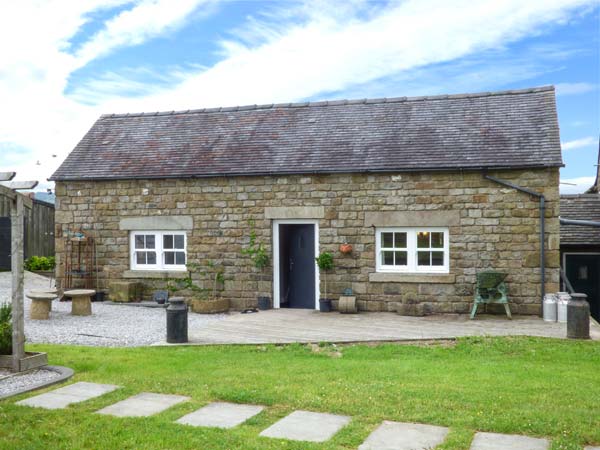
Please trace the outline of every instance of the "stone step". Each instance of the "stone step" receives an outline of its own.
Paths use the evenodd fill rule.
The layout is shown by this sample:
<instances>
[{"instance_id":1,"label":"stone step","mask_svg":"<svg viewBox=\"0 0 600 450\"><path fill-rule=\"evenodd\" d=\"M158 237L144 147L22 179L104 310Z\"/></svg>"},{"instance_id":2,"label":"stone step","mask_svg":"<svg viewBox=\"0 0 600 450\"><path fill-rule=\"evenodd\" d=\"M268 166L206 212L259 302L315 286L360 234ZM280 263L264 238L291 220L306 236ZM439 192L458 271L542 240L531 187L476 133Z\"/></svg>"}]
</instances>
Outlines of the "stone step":
<instances>
[{"instance_id":1,"label":"stone step","mask_svg":"<svg viewBox=\"0 0 600 450\"><path fill-rule=\"evenodd\" d=\"M359 448L359 450L413 450L432 449L441 444L445 439L449 431L449 428L430 425L411 423L404 423L388 421L384 421L378 428L374 430Z\"/></svg>"},{"instance_id":2,"label":"stone step","mask_svg":"<svg viewBox=\"0 0 600 450\"><path fill-rule=\"evenodd\" d=\"M115 385L84 382L78 382L67 386L17 402L15 404L48 409L61 409L66 407L71 404L82 402L105 394L113 391L120 387Z\"/></svg>"},{"instance_id":3,"label":"stone step","mask_svg":"<svg viewBox=\"0 0 600 450\"><path fill-rule=\"evenodd\" d=\"M327 441L341 429L350 422L351 418L346 416L323 413L318 413L306 411L295 411L288 415L260 433L260 436L300 441L321 442Z\"/></svg>"},{"instance_id":4,"label":"stone step","mask_svg":"<svg viewBox=\"0 0 600 450\"><path fill-rule=\"evenodd\" d=\"M547 439L535 438L519 435L513 435L482 432L476 433L471 445L470 450L545 450L549 449L550 444Z\"/></svg>"},{"instance_id":5,"label":"stone step","mask_svg":"<svg viewBox=\"0 0 600 450\"><path fill-rule=\"evenodd\" d=\"M145 417L157 414L179 403L190 400L190 398L185 396L150 393L140 393L97 411L98 414L110 415L118 417Z\"/></svg>"},{"instance_id":6,"label":"stone step","mask_svg":"<svg viewBox=\"0 0 600 450\"><path fill-rule=\"evenodd\" d=\"M243 423L250 418L260 413L264 408L263 406L220 402L214 402L180 418L176 422L182 424L203 427L232 428Z\"/></svg>"}]
</instances>

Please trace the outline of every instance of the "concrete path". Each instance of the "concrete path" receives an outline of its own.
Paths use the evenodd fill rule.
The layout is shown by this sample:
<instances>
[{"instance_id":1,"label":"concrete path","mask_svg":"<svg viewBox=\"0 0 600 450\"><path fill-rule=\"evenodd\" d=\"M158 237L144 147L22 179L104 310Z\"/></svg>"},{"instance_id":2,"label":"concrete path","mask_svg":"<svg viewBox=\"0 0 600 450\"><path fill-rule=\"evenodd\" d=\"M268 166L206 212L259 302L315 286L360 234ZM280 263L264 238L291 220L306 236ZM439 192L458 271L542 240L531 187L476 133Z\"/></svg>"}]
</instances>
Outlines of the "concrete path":
<instances>
[{"instance_id":1,"label":"concrete path","mask_svg":"<svg viewBox=\"0 0 600 450\"><path fill-rule=\"evenodd\" d=\"M226 428L232 428L244 422L250 418L260 413L264 408L263 406L214 402L177 420L177 423L195 426Z\"/></svg>"},{"instance_id":2,"label":"concrete path","mask_svg":"<svg viewBox=\"0 0 600 450\"><path fill-rule=\"evenodd\" d=\"M600 446L586 446L584 450L600 450Z\"/></svg>"},{"instance_id":3,"label":"concrete path","mask_svg":"<svg viewBox=\"0 0 600 450\"><path fill-rule=\"evenodd\" d=\"M394 313L363 313L352 315L346 315L335 312L329 313L321 313L317 311L296 309L276 309L252 314L232 313L223 320L207 324L201 328L189 327L189 342L199 344L260 344L269 343L391 341L454 338L464 336L474 336L491 335L496 336L523 335L562 338L566 338L566 324L545 322L538 317L528 316L517 316L512 321L503 316L479 316L474 320L469 320L468 315L452 315L420 317L400 316ZM591 332L595 338L600 339L600 327L592 322Z\"/></svg>"},{"instance_id":4,"label":"concrete path","mask_svg":"<svg viewBox=\"0 0 600 450\"><path fill-rule=\"evenodd\" d=\"M39 395L17 402L16 404L28 406L37 407L48 409L61 409L66 407L71 404L85 401L105 394L119 388L119 386L107 384L100 384L84 382L78 382L73 384Z\"/></svg>"},{"instance_id":5,"label":"concrete path","mask_svg":"<svg viewBox=\"0 0 600 450\"><path fill-rule=\"evenodd\" d=\"M371 433L361 446L359 446L359 450L415 450L432 449L444 441L449 430L448 428L430 425L384 421L375 431Z\"/></svg>"},{"instance_id":6,"label":"concrete path","mask_svg":"<svg viewBox=\"0 0 600 450\"><path fill-rule=\"evenodd\" d=\"M161 412L179 403L189 400L189 397L177 395L170 395L150 393L141 393L139 394L101 409L96 413L121 417L144 417L153 415Z\"/></svg>"},{"instance_id":7,"label":"concrete path","mask_svg":"<svg viewBox=\"0 0 600 450\"><path fill-rule=\"evenodd\" d=\"M346 416L305 411L295 411L288 415L260 433L260 436L300 441L321 442L327 441L341 429L350 422L351 418Z\"/></svg>"},{"instance_id":8,"label":"concrete path","mask_svg":"<svg viewBox=\"0 0 600 450\"><path fill-rule=\"evenodd\" d=\"M549 449L550 444L548 440L544 439L535 438L519 435L513 435L479 432L476 433L471 445L470 450L545 450Z\"/></svg>"}]
</instances>

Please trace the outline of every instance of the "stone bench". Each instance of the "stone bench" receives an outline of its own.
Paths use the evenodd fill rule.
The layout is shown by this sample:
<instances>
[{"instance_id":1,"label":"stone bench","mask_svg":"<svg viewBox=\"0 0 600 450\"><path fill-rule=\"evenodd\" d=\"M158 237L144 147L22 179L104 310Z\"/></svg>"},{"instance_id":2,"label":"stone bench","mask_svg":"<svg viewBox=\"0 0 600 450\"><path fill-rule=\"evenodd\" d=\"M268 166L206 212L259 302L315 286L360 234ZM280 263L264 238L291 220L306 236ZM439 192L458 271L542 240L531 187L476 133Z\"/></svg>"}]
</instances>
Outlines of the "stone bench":
<instances>
[{"instance_id":1,"label":"stone bench","mask_svg":"<svg viewBox=\"0 0 600 450\"><path fill-rule=\"evenodd\" d=\"M58 296L52 293L39 291L32 291L27 293L27 298L31 299L30 318L33 320L48 320L51 307L51 302Z\"/></svg>"},{"instance_id":2,"label":"stone bench","mask_svg":"<svg viewBox=\"0 0 600 450\"><path fill-rule=\"evenodd\" d=\"M91 303L91 296L95 294L95 290L89 289L76 289L72 290L64 291L64 295L72 299L72 306L71 313L72 315L87 316L92 314Z\"/></svg>"}]
</instances>

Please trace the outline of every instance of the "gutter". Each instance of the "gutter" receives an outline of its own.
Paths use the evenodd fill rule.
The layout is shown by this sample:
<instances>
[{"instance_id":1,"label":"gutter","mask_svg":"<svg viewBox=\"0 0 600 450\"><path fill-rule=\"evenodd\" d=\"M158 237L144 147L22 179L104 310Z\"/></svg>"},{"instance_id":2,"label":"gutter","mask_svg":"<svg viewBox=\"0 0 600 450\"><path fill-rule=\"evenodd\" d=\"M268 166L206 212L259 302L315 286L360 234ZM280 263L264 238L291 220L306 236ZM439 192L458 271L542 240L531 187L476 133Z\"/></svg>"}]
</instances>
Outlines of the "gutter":
<instances>
[{"instance_id":1,"label":"gutter","mask_svg":"<svg viewBox=\"0 0 600 450\"><path fill-rule=\"evenodd\" d=\"M463 172L477 172L492 169L496 171L509 170L516 170L558 168L564 167L564 164L536 164L534 165L517 165L497 166L445 167L422 169L424 168L391 168L369 169L359 169L295 170L279 170L248 172L236 172L201 174L147 175L107 176L72 177L68 176L58 176L52 175L46 181L63 182L109 181L128 180L171 179L194 179L262 176L318 175L341 174L393 174L418 173Z\"/></svg>"},{"instance_id":2,"label":"gutter","mask_svg":"<svg viewBox=\"0 0 600 450\"><path fill-rule=\"evenodd\" d=\"M540 239L540 271L541 303L542 305L545 294L545 208L545 199L544 195L535 191L517 185L508 181L500 179L484 174L484 178L504 186L508 187L535 197L539 200L540 231L539 241Z\"/></svg>"}]
</instances>

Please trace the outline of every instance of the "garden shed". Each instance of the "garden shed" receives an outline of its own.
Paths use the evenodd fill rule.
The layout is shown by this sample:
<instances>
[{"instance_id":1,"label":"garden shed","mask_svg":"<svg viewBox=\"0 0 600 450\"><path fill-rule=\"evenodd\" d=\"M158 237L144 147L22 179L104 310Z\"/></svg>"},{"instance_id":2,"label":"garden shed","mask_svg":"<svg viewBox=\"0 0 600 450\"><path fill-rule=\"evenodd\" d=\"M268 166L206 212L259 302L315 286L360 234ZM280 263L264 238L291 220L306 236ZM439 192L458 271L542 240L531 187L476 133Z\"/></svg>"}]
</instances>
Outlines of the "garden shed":
<instances>
[{"instance_id":1,"label":"garden shed","mask_svg":"<svg viewBox=\"0 0 600 450\"><path fill-rule=\"evenodd\" d=\"M507 272L511 308L515 314L539 314L543 293L559 290L559 169L562 165L554 87L474 94L293 103L146 113L110 114L101 116L50 179L56 182L56 248L59 282L67 235L78 229L94 235L100 284L121 280L137 281L148 287L159 287L166 277L184 276L187 262L217 261L224 267L224 295L236 310L255 305L257 296L271 295L274 307L316 308L324 287L314 257L324 250L333 253L335 267L327 276L329 292L335 299L350 287L356 296L360 310L393 311L406 304L419 304L423 313L469 312L477 272L488 268ZM246 250L252 235L270 257L268 268L257 270ZM350 252L340 252L341 244L352 246Z\"/></svg>"},{"instance_id":2,"label":"garden shed","mask_svg":"<svg viewBox=\"0 0 600 450\"><path fill-rule=\"evenodd\" d=\"M24 200L28 206L25 210L24 223L24 251L25 259L35 256L54 256L54 247L55 243L54 234L54 204L44 200L39 200L33 195L23 194ZM11 231L10 210L10 199L0 193L0 270L10 270L11 265L10 254Z\"/></svg>"}]
</instances>

